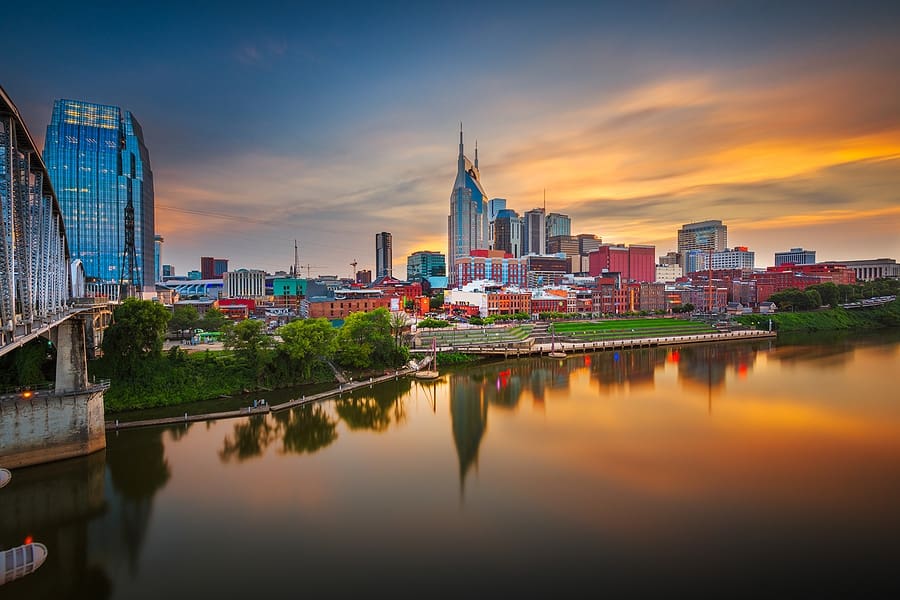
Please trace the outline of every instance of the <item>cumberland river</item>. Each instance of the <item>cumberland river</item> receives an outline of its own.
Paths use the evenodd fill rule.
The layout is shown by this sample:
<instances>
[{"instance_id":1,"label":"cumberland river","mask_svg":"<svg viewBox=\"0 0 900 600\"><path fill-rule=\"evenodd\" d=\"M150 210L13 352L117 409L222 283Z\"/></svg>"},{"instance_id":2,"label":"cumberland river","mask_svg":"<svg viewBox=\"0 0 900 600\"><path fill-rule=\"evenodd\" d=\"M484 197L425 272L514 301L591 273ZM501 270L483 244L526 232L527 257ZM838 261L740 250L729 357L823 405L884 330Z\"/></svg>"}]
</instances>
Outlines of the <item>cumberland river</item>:
<instances>
[{"instance_id":1,"label":"cumberland river","mask_svg":"<svg viewBox=\"0 0 900 600\"><path fill-rule=\"evenodd\" d=\"M455 369L434 384L402 379L334 401L279 414L175 427L129 430L108 435L108 449L91 457L16 471L12 484L0 492L0 547L8 548L31 536L49 546L49 561L31 576L0 588L0 598L298 598L313 594L401 597L574 595L611 596L689 592L720 595L897 596L900 546L900 332L865 336L798 337L792 340L725 343L571 356L564 360L530 358Z\"/></svg>"}]
</instances>

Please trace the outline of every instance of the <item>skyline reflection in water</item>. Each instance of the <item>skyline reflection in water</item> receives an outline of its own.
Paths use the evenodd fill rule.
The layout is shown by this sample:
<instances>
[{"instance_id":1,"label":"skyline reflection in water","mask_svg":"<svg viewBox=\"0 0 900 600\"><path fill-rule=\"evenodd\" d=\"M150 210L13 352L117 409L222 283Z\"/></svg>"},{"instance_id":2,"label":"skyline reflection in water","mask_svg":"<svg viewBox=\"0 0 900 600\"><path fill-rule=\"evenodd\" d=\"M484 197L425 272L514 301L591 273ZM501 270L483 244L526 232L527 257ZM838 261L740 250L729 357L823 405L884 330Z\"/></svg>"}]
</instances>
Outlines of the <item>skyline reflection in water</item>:
<instances>
[{"instance_id":1,"label":"skyline reflection in water","mask_svg":"<svg viewBox=\"0 0 900 600\"><path fill-rule=\"evenodd\" d=\"M315 590L338 594L372 590L372 582L398 571L390 591L403 597L429 589L440 593L557 591L571 588L646 591L863 592L875 583L897 586L890 574L900 541L900 408L890 391L900 352L898 335L702 345L499 362L452 370L432 384L402 379L326 402L268 416L166 428L125 431L110 436L105 454L19 471L1 496L0 545L10 547L29 534L51 546L49 562L32 576L3 587L3 598L125 598L235 596L266 590L288 593Z\"/></svg>"}]
</instances>

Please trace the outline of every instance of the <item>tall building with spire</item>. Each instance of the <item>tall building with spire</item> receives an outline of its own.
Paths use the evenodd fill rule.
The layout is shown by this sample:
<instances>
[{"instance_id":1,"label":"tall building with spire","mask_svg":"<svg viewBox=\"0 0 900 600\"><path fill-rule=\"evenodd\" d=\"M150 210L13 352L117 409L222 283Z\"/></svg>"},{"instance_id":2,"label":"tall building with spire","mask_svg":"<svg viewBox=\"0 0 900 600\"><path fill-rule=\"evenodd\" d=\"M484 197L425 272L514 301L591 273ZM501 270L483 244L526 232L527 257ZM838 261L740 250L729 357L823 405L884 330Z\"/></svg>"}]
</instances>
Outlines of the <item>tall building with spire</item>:
<instances>
[{"instance_id":1,"label":"tall building with spire","mask_svg":"<svg viewBox=\"0 0 900 600\"><path fill-rule=\"evenodd\" d=\"M471 250L488 248L489 240L489 216L487 202L487 195L481 183L478 162L477 142L475 148L474 163L464 155L464 147L462 125L460 123L460 135L457 174L450 197L450 213L448 219L448 269L450 286L454 285L457 277L455 265L456 259L469 256Z\"/></svg>"}]
</instances>

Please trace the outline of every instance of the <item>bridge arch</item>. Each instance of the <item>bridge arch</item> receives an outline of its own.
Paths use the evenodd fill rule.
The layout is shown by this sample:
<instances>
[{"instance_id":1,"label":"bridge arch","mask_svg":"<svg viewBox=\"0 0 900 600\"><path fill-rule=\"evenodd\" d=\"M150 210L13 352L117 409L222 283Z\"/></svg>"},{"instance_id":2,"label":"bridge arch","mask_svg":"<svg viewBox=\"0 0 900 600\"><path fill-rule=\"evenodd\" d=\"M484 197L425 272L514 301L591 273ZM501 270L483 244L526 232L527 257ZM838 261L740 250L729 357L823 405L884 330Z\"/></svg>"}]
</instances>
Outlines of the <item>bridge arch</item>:
<instances>
[{"instance_id":1,"label":"bridge arch","mask_svg":"<svg viewBox=\"0 0 900 600\"><path fill-rule=\"evenodd\" d=\"M0 227L0 350L60 320L67 311L72 292L70 284L70 254L61 210L46 167L18 110L4 89L0 86L0 216L2 220Z\"/></svg>"}]
</instances>

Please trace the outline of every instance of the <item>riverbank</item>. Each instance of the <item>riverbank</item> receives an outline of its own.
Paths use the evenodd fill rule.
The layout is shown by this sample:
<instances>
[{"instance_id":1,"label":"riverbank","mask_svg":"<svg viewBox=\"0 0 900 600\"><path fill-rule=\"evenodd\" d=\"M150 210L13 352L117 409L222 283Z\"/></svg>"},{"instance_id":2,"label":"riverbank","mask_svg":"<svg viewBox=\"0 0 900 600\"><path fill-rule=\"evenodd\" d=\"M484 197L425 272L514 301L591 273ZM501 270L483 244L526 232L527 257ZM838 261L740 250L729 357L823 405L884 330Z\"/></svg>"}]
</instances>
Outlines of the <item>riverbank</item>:
<instances>
[{"instance_id":1,"label":"riverbank","mask_svg":"<svg viewBox=\"0 0 900 600\"><path fill-rule=\"evenodd\" d=\"M774 330L781 332L826 331L833 330L870 330L900 326L900 299L888 304L873 308L849 310L843 308L823 309L805 312L787 312L764 315L757 314L738 317L734 320L744 325L761 329L768 329L770 319Z\"/></svg>"}]
</instances>

